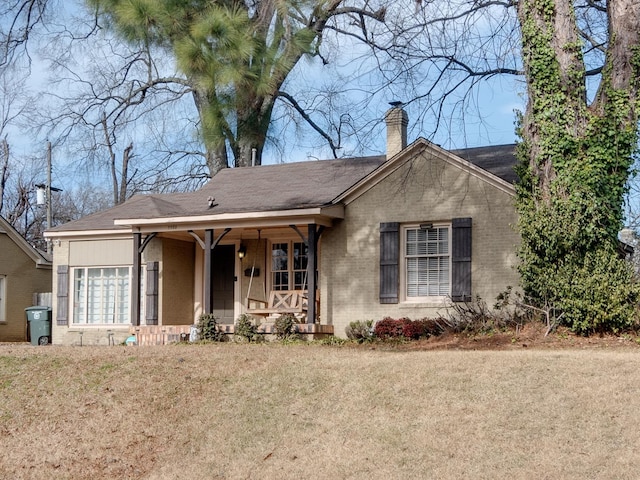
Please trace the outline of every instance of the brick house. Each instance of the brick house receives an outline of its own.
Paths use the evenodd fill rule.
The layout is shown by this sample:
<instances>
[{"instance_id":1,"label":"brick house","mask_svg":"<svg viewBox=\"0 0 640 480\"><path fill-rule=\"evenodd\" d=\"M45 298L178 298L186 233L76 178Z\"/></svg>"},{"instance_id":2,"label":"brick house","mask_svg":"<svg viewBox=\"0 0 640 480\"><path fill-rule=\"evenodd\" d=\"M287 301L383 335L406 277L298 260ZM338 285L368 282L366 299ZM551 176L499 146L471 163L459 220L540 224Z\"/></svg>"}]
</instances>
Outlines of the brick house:
<instances>
[{"instance_id":1,"label":"brick house","mask_svg":"<svg viewBox=\"0 0 640 480\"><path fill-rule=\"evenodd\" d=\"M518 284L515 248L520 239L511 226L516 222L513 145L446 151L421 137L407 146L407 115L400 106L387 111L387 154L382 156L316 161L222 170L197 192L136 196L119 206L47 231L54 246L54 344L104 344L120 341L135 332L142 343L158 343L178 338L204 313L214 313L230 333L235 319L244 312L270 318L286 310L298 314L302 334L344 336L348 322L388 316L418 318L436 315L450 303L480 296L490 303L508 286Z\"/></svg>"},{"instance_id":2,"label":"brick house","mask_svg":"<svg viewBox=\"0 0 640 480\"><path fill-rule=\"evenodd\" d=\"M46 254L36 249L21 236L6 219L0 216L0 342L27 341L27 326L25 308L34 305L34 294L51 292L52 280L51 261Z\"/></svg>"}]
</instances>

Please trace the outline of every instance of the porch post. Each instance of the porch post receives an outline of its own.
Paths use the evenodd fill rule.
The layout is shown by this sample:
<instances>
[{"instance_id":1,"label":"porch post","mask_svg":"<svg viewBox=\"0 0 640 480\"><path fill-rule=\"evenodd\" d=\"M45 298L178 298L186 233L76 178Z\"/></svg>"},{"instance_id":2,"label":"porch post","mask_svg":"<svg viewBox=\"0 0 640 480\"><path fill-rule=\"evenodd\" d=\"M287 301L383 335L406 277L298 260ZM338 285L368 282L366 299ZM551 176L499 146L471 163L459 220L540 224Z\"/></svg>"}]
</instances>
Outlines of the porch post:
<instances>
[{"instance_id":1,"label":"porch post","mask_svg":"<svg viewBox=\"0 0 640 480\"><path fill-rule=\"evenodd\" d=\"M205 232L204 261L204 314L211 314L213 311L213 301L212 278L212 255L213 237L214 233L213 229L206 229Z\"/></svg>"},{"instance_id":2,"label":"porch post","mask_svg":"<svg viewBox=\"0 0 640 480\"><path fill-rule=\"evenodd\" d=\"M307 323L311 324L315 323L317 315L316 307L317 293L316 276L318 260L317 249L319 235L322 231L323 227L321 225L317 231L315 224L308 224L308 231L307 243L308 251L308 271L307 275L308 279L308 294L307 317Z\"/></svg>"},{"instance_id":3,"label":"porch post","mask_svg":"<svg viewBox=\"0 0 640 480\"><path fill-rule=\"evenodd\" d=\"M131 321L133 326L140 326L140 279L141 257L141 233L137 232L133 232L133 253L132 292Z\"/></svg>"}]
</instances>

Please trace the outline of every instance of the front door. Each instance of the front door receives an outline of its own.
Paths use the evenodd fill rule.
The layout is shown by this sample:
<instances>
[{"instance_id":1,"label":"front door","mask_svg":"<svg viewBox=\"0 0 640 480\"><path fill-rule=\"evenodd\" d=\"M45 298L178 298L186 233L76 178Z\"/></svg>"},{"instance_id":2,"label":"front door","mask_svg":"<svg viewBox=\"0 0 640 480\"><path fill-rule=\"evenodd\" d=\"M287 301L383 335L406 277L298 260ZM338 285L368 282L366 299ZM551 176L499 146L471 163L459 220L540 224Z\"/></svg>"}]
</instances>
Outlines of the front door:
<instances>
[{"instance_id":1,"label":"front door","mask_svg":"<svg viewBox=\"0 0 640 480\"><path fill-rule=\"evenodd\" d=\"M212 274L213 312L219 323L230 324L234 324L234 295L235 273L235 249L234 245L217 245L212 252Z\"/></svg>"}]
</instances>

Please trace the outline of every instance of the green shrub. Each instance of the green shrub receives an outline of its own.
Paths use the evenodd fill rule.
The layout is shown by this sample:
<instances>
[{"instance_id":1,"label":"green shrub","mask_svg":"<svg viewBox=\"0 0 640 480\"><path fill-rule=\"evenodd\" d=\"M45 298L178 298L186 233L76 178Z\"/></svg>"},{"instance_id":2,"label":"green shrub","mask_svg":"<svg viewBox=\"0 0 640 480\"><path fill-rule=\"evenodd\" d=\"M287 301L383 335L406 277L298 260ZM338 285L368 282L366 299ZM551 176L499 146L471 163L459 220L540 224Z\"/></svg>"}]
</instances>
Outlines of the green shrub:
<instances>
[{"instance_id":1,"label":"green shrub","mask_svg":"<svg viewBox=\"0 0 640 480\"><path fill-rule=\"evenodd\" d=\"M259 324L257 320L253 317L246 314L242 314L237 318L235 325L235 334L239 339L244 340L250 342L256 342L262 338L258 330Z\"/></svg>"},{"instance_id":2,"label":"green shrub","mask_svg":"<svg viewBox=\"0 0 640 480\"><path fill-rule=\"evenodd\" d=\"M275 320L274 325L274 329L276 337L281 340L288 339L296 335L295 326L297 322L295 316L291 314L283 314Z\"/></svg>"},{"instance_id":3,"label":"green shrub","mask_svg":"<svg viewBox=\"0 0 640 480\"><path fill-rule=\"evenodd\" d=\"M351 340L357 341L358 343L362 343L371 341L375 338L373 330L373 320L369 320L365 321L356 321L352 322L345 328L345 332L348 338Z\"/></svg>"},{"instance_id":4,"label":"green shrub","mask_svg":"<svg viewBox=\"0 0 640 480\"><path fill-rule=\"evenodd\" d=\"M219 342L227 340L224 332L222 332L218 326L217 318L212 314L202 314L199 318L198 325L199 339L205 341L214 341Z\"/></svg>"},{"instance_id":5,"label":"green shrub","mask_svg":"<svg viewBox=\"0 0 640 480\"><path fill-rule=\"evenodd\" d=\"M317 342L322 345L339 346L343 345L349 340L332 335L325 337Z\"/></svg>"},{"instance_id":6,"label":"green shrub","mask_svg":"<svg viewBox=\"0 0 640 480\"><path fill-rule=\"evenodd\" d=\"M552 281L561 295L553 303L561 313L561 321L578 334L585 335L609 332L616 333L635 328L637 324L637 305L640 298L640 286L634 278L631 265L623 260L611 255L598 255L586 254L583 265L578 268L571 266L563 266Z\"/></svg>"}]
</instances>

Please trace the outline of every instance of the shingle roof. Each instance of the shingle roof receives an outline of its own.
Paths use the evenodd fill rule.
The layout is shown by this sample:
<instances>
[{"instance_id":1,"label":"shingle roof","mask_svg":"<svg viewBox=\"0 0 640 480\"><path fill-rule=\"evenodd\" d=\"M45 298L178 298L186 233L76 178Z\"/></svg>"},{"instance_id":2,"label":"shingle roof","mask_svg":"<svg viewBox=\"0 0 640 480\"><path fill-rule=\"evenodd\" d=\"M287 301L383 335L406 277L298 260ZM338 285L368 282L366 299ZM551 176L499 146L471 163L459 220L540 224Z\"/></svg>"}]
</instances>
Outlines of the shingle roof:
<instances>
[{"instance_id":1,"label":"shingle roof","mask_svg":"<svg viewBox=\"0 0 640 480\"><path fill-rule=\"evenodd\" d=\"M51 229L52 232L112 229L125 229L128 227L114 227L114 220L132 218L154 218L208 215L241 212L259 212L308 208L329 205L334 198L386 161L386 155L358 158L314 161L243 168L224 169L217 174L201 189L195 192L155 195L137 195L118 206ZM208 198L213 197L215 207L209 208Z\"/></svg>"},{"instance_id":2,"label":"shingle roof","mask_svg":"<svg viewBox=\"0 0 640 480\"><path fill-rule=\"evenodd\" d=\"M243 168L224 169L217 174L202 188L195 192L154 195L137 195L121 205L51 229L52 232L98 230L110 230L129 229L123 226L114 226L114 220L127 219L180 217L249 212L259 212L302 209L330 205L334 199L386 162L386 155L356 158L313 161ZM513 168L515 164L514 145L504 145L456 150L451 152L513 184L516 178ZM209 198L213 199L213 207L209 209Z\"/></svg>"},{"instance_id":3,"label":"shingle roof","mask_svg":"<svg viewBox=\"0 0 640 480\"><path fill-rule=\"evenodd\" d=\"M451 150L451 152L483 169L512 184L517 181L517 176L514 168L516 164L515 149L515 144L479 147L455 150Z\"/></svg>"},{"instance_id":4,"label":"shingle roof","mask_svg":"<svg viewBox=\"0 0 640 480\"><path fill-rule=\"evenodd\" d=\"M386 161L386 156L376 156L347 159L313 161L235 169L225 169L217 174L200 190L190 197L196 203L189 206L193 215L261 211L286 210L315 207L329 205L333 199L381 165ZM207 197L214 197L216 206L208 209Z\"/></svg>"}]
</instances>

